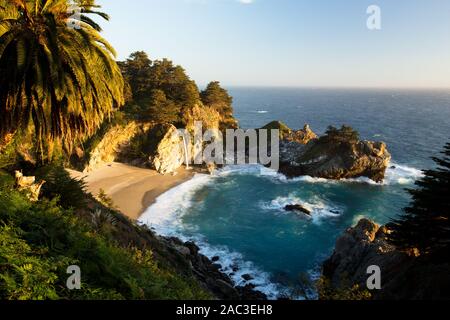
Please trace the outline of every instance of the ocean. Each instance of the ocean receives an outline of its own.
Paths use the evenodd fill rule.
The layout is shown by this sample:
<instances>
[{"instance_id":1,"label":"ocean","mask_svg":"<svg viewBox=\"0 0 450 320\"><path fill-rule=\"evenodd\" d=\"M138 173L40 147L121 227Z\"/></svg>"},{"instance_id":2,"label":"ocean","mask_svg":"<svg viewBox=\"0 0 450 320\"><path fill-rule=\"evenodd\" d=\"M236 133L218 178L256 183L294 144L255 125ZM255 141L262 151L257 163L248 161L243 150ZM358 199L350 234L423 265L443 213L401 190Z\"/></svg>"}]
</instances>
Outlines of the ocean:
<instances>
[{"instance_id":1,"label":"ocean","mask_svg":"<svg viewBox=\"0 0 450 320\"><path fill-rule=\"evenodd\" d=\"M336 239L349 227L365 216L383 225L400 214L411 198L405 189L414 187L414 182L421 177L421 170L433 167L430 156L437 156L450 137L450 90L401 90L250 88L229 88L234 99L235 115L243 128L259 128L274 120L281 120L294 129L302 128L307 122L317 134L323 133L329 125L340 126L345 123L358 130L363 139L385 141L393 157L392 167L388 169L385 182L378 184L366 179L358 179L338 182L329 180L306 177L289 180L282 175L260 166L241 166L224 168L212 176L197 175L191 180L163 194L144 214L140 220L161 234L195 241L201 248L201 252L210 258L218 257L223 270L239 285L252 284L273 299L281 296L299 299L317 299L313 283L320 275L320 265L332 253ZM314 213L311 218L284 211L284 205L300 202Z\"/></svg>"}]
</instances>

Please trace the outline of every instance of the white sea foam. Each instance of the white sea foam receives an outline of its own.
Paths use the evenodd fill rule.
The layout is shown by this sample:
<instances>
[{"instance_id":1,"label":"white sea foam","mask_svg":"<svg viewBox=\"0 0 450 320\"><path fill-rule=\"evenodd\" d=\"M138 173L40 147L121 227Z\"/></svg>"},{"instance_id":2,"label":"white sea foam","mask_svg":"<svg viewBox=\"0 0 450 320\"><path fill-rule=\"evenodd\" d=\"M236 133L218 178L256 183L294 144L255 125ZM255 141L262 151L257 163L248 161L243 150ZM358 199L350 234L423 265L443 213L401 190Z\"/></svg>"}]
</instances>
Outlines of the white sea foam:
<instances>
[{"instance_id":1,"label":"white sea foam","mask_svg":"<svg viewBox=\"0 0 450 320\"><path fill-rule=\"evenodd\" d=\"M345 183L358 183L374 185L403 185L412 184L423 176L422 171L412 167L392 163L386 171L384 182L378 183L366 177L361 177L357 178L336 180L306 176L302 176L290 179L289 179L284 175L272 169L257 164L247 165L238 165L228 166L216 172L216 176L237 175L254 175L266 178L269 178L276 182L291 183L301 182L312 183L332 184Z\"/></svg>"},{"instance_id":2,"label":"white sea foam","mask_svg":"<svg viewBox=\"0 0 450 320\"><path fill-rule=\"evenodd\" d=\"M423 172L415 168L406 166L404 165L400 165L393 163L391 167L387 169L386 173L386 177L384 183L389 185L396 184L403 184L401 185L409 184L413 184L417 180L423 177Z\"/></svg>"},{"instance_id":3,"label":"white sea foam","mask_svg":"<svg viewBox=\"0 0 450 320\"><path fill-rule=\"evenodd\" d=\"M275 178L281 180L288 180L285 176L272 169L263 166L258 164L250 164L248 165L230 165L223 168L215 172L216 177L217 176L240 175L253 175L263 177Z\"/></svg>"},{"instance_id":4,"label":"white sea foam","mask_svg":"<svg viewBox=\"0 0 450 320\"><path fill-rule=\"evenodd\" d=\"M256 289L264 293L271 299L275 299L279 296L284 293L285 289L271 282L269 274L261 270L250 261L246 261L240 253L231 250L225 246L216 246L209 244L207 240L200 234L193 236L188 236L183 233L181 217L187 212L187 210L196 204L193 200L194 193L214 180L215 176L203 175L197 174L190 180L170 190L157 198L156 202L146 210L139 220L140 223L149 226L159 235L177 237L184 241L193 241L200 247L200 252L211 259L216 256L220 257L219 263L222 267L221 271L229 275L237 286L251 284L255 285ZM249 281L245 281L242 276L247 274L254 278ZM219 171L218 176L228 173L226 169L223 173Z\"/></svg>"},{"instance_id":5,"label":"white sea foam","mask_svg":"<svg viewBox=\"0 0 450 320\"><path fill-rule=\"evenodd\" d=\"M298 204L302 206L311 212L311 216L303 215L301 216L311 219L313 223L320 224L322 219L331 217L334 218L339 217L344 211L342 207L336 205L332 205L328 203L319 197L315 196L305 201L296 196L291 194L287 197L279 197L269 202L261 202L260 207L264 210L274 211L275 212L285 214L293 214L285 210L285 207L288 205Z\"/></svg>"},{"instance_id":6,"label":"white sea foam","mask_svg":"<svg viewBox=\"0 0 450 320\"><path fill-rule=\"evenodd\" d=\"M183 234L182 217L190 208L203 204L195 201L194 196L197 191L214 182L215 179L229 175L254 175L269 179L276 183L323 183L332 184L344 182L377 184L368 178L351 179L342 181L337 181L319 178L306 177L300 177L293 179L288 179L283 175L275 171L260 165L239 165L237 166L228 166L218 171L213 175L207 175L197 174L190 180L168 191L157 198L155 203L145 211L139 220L140 223L145 224L162 236L175 236L184 241L193 241L201 248L201 253L210 258L219 256L223 272L227 273L237 285L254 284L257 290L264 292L268 297L274 299L284 294L289 294L286 289L270 281L270 275L261 270L250 261L246 261L240 253L231 250L225 246L213 246L200 234L189 237ZM312 221L319 224L323 218L337 217L343 212L343 208L330 204L319 198L314 198L304 201L293 196L278 198L269 203L261 204L263 209L280 211L288 204L297 203L312 211ZM422 171L405 166L393 164L393 166L387 170L384 184L388 185L395 184L410 184L422 176ZM246 282L242 277L245 273L252 276L253 280ZM238 271L233 272L234 267L238 267Z\"/></svg>"},{"instance_id":7,"label":"white sea foam","mask_svg":"<svg viewBox=\"0 0 450 320\"><path fill-rule=\"evenodd\" d=\"M256 289L266 294L269 299L275 299L285 292L285 289L274 283L270 279L270 274L261 270L250 261L246 261L242 255L235 251L231 251L227 246L213 246L208 244L206 240L200 237L196 237L188 240L193 240L201 249L199 252L211 259L215 257L221 258L216 262L222 266L220 271L230 276L230 277L237 286L244 286L248 284L255 285ZM248 281L244 280L243 275L249 275L253 278Z\"/></svg>"},{"instance_id":8,"label":"white sea foam","mask_svg":"<svg viewBox=\"0 0 450 320\"><path fill-rule=\"evenodd\" d=\"M140 218L139 222L153 228L158 233L167 236L176 236L178 233L175 228L180 225L183 214L193 205L192 198L196 191L197 191L206 185L211 182L211 177L207 175L196 174L192 179L168 191L157 198L155 203L146 210Z\"/></svg>"},{"instance_id":9,"label":"white sea foam","mask_svg":"<svg viewBox=\"0 0 450 320\"><path fill-rule=\"evenodd\" d=\"M359 183L384 186L389 185L402 185L413 184L417 180L424 176L421 170L411 167L403 165L392 163L390 167L386 170L384 182L378 183L366 177L362 177L349 179L334 180L321 178L317 178L308 176L303 176L292 179L286 180L289 182L296 182L319 183L326 183L330 184L343 183Z\"/></svg>"},{"instance_id":10,"label":"white sea foam","mask_svg":"<svg viewBox=\"0 0 450 320\"><path fill-rule=\"evenodd\" d=\"M255 111L259 114L266 114L269 112L265 110L257 110L259 111Z\"/></svg>"}]
</instances>

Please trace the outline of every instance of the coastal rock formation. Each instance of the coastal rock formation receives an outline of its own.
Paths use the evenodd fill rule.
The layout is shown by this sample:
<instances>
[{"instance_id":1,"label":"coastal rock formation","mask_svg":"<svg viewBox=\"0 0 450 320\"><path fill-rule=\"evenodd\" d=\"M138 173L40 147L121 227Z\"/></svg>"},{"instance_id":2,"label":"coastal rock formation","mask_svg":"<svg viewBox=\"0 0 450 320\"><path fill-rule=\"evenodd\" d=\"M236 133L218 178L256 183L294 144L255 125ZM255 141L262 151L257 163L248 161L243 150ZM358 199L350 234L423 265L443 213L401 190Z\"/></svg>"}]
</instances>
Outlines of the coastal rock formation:
<instances>
[{"instance_id":1,"label":"coastal rock formation","mask_svg":"<svg viewBox=\"0 0 450 320\"><path fill-rule=\"evenodd\" d=\"M255 287L250 284L243 287L235 286L230 277L220 271L221 267L216 261L214 262L210 260L205 256L199 253L200 249L194 242L183 242L177 238L167 238L161 237L160 239L165 247L173 254L179 256L174 260L181 262L186 265L185 270L192 273L202 285L211 292L219 299L232 300L267 300L267 296L259 291L255 290Z\"/></svg>"},{"instance_id":2,"label":"coastal rock formation","mask_svg":"<svg viewBox=\"0 0 450 320\"><path fill-rule=\"evenodd\" d=\"M30 177L25 176L19 171L15 171L15 184L16 188L20 191L24 191L29 199L30 199L30 201L34 202L38 201L42 186L47 182L45 181L40 181L39 183L35 183L36 179L34 176Z\"/></svg>"},{"instance_id":3,"label":"coastal rock formation","mask_svg":"<svg viewBox=\"0 0 450 320\"><path fill-rule=\"evenodd\" d=\"M315 140L319 137L313 132L308 124L305 124L303 129L295 131L293 131L284 139L291 142L294 142L305 145L310 142L310 141Z\"/></svg>"},{"instance_id":4,"label":"coastal rock formation","mask_svg":"<svg viewBox=\"0 0 450 320\"><path fill-rule=\"evenodd\" d=\"M184 119L186 124L185 128L187 133L192 137L197 133L201 132L203 135L207 129L212 135L211 139L217 141L222 141L223 139L220 129L226 125L225 120L216 110L210 107L202 106L197 105L184 115ZM203 143L195 140L196 139L191 139L188 149L190 164L203 161L203 152L205 147ZM201 127L196 126L201 123ZM231 121L229 118L227 122Z\"/></svg>"},{"instance_id":5,"label":"coastal rock formation","mask_svg":"<svg viewBox=\"0 0 450 320\"><path fill-rule=\"evenodd\" d=\"M135 138L148 132L153 125L150 123L138 123L134 121L131 121L124 126L122 125L116 125L109 129L103 136L100 141L93 149L86 154L83 154L82 150L76 149L78 158L82 158L83 155L87 160L87 162L84 166L84 172L89 172L98 168L107 163L111 163L121 157L124 162L131 162L131 159L123 159L128 157L132 157L129 152L130 142Z\"/></svg>"},{"instance_id":6,"label":"coastal rock formation","mask_svg":"<svg viewBox=\"0 0 450 320\"><path fill-rule=\"evenodd\" d=\"M280 134L280 140L286 142L291 142L300 144L304 145L313 140L317 139L318 137L311 129L309 125L305 124L303 129L299 130L294 130L290 129L287 125L280 121L273 121L260 129L265 129L269 131L272 130L279 130Z\"/></svg>"},{"instance_id":7,"label":"coastal rock formation","mask_svg":"<svg viewBox=\"0 0 450 320\"><path fill-rule=\"evenodd\" d=\"M148 133L152 140L158 141L152 148L153 150L149 158L149 162L151 167L160 173L164 174L173 172L187 162L190 166L196 163L202 163L210 173L214 173L215 167L213 163L204 163L203 155L204 145L202 141L198 141L194 138L196 134L203 134L207 130L214 135L210 138L217 141L222 139L219 129L223 119L219 113L212 108L203 106L195 106L190 111L185 114L184 119L186 125L184 130L185 134L184 138L179 134L177 128L172 125L158 125Z\"/></svg>"},{"instance_id":8,"label":"coastal rock formation","mask_svg":"<svg viewBox=\"0 0 450 320\"><path fill-rule=\"evenodd\" d=\"M302 130L293 130L280 121L274 121L261 128L268 130L279 130L280 142L280 172L291 178L301 176L308 176L338 180L351 178L366 177L380 183L384 178L385 172L389 165L391 157L384 142L360 141L358 134L349 127L343 126L343 128L328 132L325 136L319 137L313 132L307 123Z\"/></svg>"},{"instance_id":9,"label":"coastal rock formation","mask_svg":"<svg viewBox=\"0 0 450 320\"><path fill-rule=\"evenodd\" d=\"M381 290L374 290L370 293L374 299L428 299L448 297L450 292L450 277L448 272L450 265L448 261L443 263L430 260L426 257L421 257L417 250L401 251L387 242L387 238L390 233L389 226L380 226L370 220L362 219L356 226L348 229L337 241L333 255L323 264L323 276L330 281L331 287L335 289L349 288L356 284L361 288L367 288L366 282L369 276L367 272L368 267L374 265L381 268Z\"/></svg>"},{"instance_id":10,"label":"coastal rock formation","mask_svg":"<svg viewBox=\"0 0 450 320\"><path fill-rule=\"evenodd\" d=\"M308 176L339 180L344 179L362 177L367 177L377 182L381 182L384 178L385 172L389 165L391 156L387 149L386 144L382 142L360 141L341 141L337 142L321 137L323 138L310 140L306 145L297 142L287 141L282 141L280 149L280 172L290 177L304 176Z\"/></svg>"},{"instance_id":11,"label":"coastal rock formation","mask_svg":"<svg viewBox=\"0 0 450 320\"><path fill-rule=\"evenodd\" d=\"M188 149L187 144L185 149L184 141L180 136L176 127L172 125L158 125L149 132L149 136L151 136L152 140L156 141L156 145L150 148L154 150L149 157L149 161L150 167L162 174L167 174L175 171L185 163L186 157L186 153Z\"/></svg>"},{"instance_id":12,"label":"coastal rock formation","mask_svg":"<svg viewBox=\"0 0 450 320\"><path fill-rule=\"evenodd\" d=\"M222 139L219 129L222 124L223 118L217 111L212 108L203 106L196 106L186 112L184 116L186 139L179 135L176 126L169 124L156 124L152 122L144 122L130 121L123 125L116 125L110 128L100 137L100 141L93 146L87 147L85 151L78 147L74 151L75 162L73 166L85 172L90 172L104 165L115 161L143 167L149 167L163 174L169 174L174 172L188 161L192 165L195 159L201 158L204 147L203 143L195 141L194 135L199 129L203 134L207 129L214 133L213 139ZM197 128L197 123L201 123L201 127Z\"/></svg>"},{"instance_id":13,"label":"coastal rock formation","mask_svg":"<svg viewBox=\"0 0 450 320\"><path fill-rule=\"evenodd\" d=\"M310 216L312 212L303 206L298 204L294 204L292 205L288 205L283 208L287 211L299 212L307 215Z\"/></svg>"}]
</instances>

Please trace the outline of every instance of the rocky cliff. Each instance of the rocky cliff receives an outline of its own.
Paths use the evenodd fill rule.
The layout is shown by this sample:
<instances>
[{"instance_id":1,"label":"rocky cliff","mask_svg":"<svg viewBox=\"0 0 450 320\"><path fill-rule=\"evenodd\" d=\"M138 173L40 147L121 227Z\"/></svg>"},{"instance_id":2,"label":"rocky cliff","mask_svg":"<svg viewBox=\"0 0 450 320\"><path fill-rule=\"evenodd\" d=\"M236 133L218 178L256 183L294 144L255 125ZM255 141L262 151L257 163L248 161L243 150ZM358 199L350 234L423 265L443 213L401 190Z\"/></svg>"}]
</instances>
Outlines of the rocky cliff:
<instances>
[{"instance_id":1,"label":"rocky cliff","mask_svg":"<svg viewBox=\"0 0 450 320\"><path fill-rule=\"evenodd\" d=\"M199 253L200 249L194 242L183 242L177 238L162 238L161 236L160 240L163 246L177 256L177 260L185 264L178 267L184 268L186 272L192 273L198 281L216 297L220 299L231 300L267 300L267 296L262 292L255 290L255 286L250 284L243 286L236 286L229 276L220 271L221 265L208 259L207 257Z\"/></svg>"},{"instance_id":2,"label":"rocky cliff","mask_svg":"<svg viewBox=\"0 0 450 320\"><path fill-rule=\"evenodd\" d=\"M289 177L308 176L339 180L343 179L363 177L367 177L377 182L381 182L384 178L385 172L390 163L391 156L385 143L368 141L350 140L337 141L323 137L319 138L310 130L309 126L305 126L305 130L295 133L294 138L282 140L280 148L280 171Z\"/></svg>"},{"instance_id":3,"label":"rocky cliff","mask_svg":"<svg viewBox=\"0 0 450 320\"><path fill-rule=\"evenodd\" d=\"M212 108L197 105L184 115L185 131L190 138L184 139L179 135L176 127L170 124L139 123L132 121L124 125L116 125L109 129L101 138L99 143L83 156L88 159L83 170L88 171L93 170L105 163L116 161L149 167L163 174L172 173L188 161L191 165L203 161L201 154L205 147L205 143L195 141L196 123L200 121L202 133L208 130L214 132L214 139L222 139L219 129L222 125L223 120L220 114ZM303 176L308 176L332 179L344 179L362 177L367 177L377 182L382 181L390 162L391 156L383 142L361 141L357 139L346 139L334 140L327 137L318 137L307 124L300 130L292 130L280 122L275 121L262 128L269 130L280 129L280 172L290 177Z\"/></svg>"},{"instance_id":4,"label":"rocky cliff","mask_svg":"<svg viewBox=\"0 0 450 320\"><path fill-rule=\"evenodd\" d=\"M194 107L185 113L184 118L185 126L184 130L190 135L191 139L184 139L178 134L178 130L173 124L158 124L150 122L144 122L130 121L125 124L112 126L101 135L92 147L87 150L77 149L78 163L83 162L81 166L84 171L91 171L105 164L115 161L151 168L162 174L171 174L188 161L192 165L205 148L202 142L198 143L192 138L196 131L196 123L201 122L201 134L207 130L215 132L214 139L220 139L219 129L222 124L223 118L217 111L212 108L199 105Z\"/></svg>"},{"instance_id":5,"label":"rocky cliff","mask_svg":"<svg viewBox=\"0 0 450 320\"><path fill-rule=\"evenodd\" d=\"M148 147L148 166L162 174L166 174L174 172L185 163L187 149L185 149L184 141L181 139L176 127L172 125L166 125L162 124L154 127L148 134L149 140L153 141Z\"/></svg>"},{"instance_id":6,"label":"rocky cliff","mask_svg":"<svg viewBox=\"0 0 450 320\"><path fill-rule=\"evenodd\" d=\"M150 167L163 174L172 173L188 161L189 165L193 165L196 159L203 161L202 155L205 145L201 142L195 141L194 136L197 131L202 134L207 130L212 130L214 139L222 139L219 130L223 120L222 116L218 112L212 108L203 106L195 106L184 115L185 128L183 129L188 137L183 138L178 132L177 128L172 125L158 125L155 130L148 132L156 142L150 155L149 160ZM201 123L201 128L196 127L196 123Z\"/></svg>"},{"instance_id":7,"label":"rocky cliff","mask_svg":"<svg viewBox=\"0 0 450 320\"><path fill-rule=\"evenodd\" d=\"M408 252L398 250L388 242L387 238L390 233L389 226L380 226L370 220L362 219L356 226L348 229L337 241L333 255L323 264L323 276L328 279L332 288L339 290L357 285L361 288L367 288L366 282L369 276L367 272L368 267L374 265L381 268L381 290L374 290L370 293L374 299L448 299L450 295L450 276L448 272L450 265L449 261L432 261L428 256L420 256L416 249Z\"/></svg>"},{"instance_id":8,"label":"rocky cliff","mask_svg":"<svg viewBox=\"0 0 450 320\"><path fill-rule=\"evenodd\" d=\"M93 171L106 163L109 163L115 161L120 158L126 162L131 162L137 157L133 154L128 154L130 149L130 145L132 141L146 134L154 125L150 123L139 123L135 121L131 121L124 125L115 125L108 129L98 142L87 151L77 148L77 155L80 163L85 159L85 162L81 164L85 172Z\"/></svg>"}]
</instances>

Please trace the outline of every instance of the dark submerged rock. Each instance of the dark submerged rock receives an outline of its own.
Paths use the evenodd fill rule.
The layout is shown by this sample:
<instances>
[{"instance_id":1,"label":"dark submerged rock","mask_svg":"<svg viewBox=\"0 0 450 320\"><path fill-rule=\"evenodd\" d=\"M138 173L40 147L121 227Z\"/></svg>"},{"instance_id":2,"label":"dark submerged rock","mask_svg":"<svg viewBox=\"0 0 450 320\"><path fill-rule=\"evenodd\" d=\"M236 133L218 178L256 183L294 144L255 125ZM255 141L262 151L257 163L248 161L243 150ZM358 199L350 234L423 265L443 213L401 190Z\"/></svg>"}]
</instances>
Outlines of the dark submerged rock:
<instances>
[{"instance_id":1,"label":"dark submerged rock","mask_svg":"<svg viewBox=\"0 0 450 320\"><path fill-rule=\"evenodd\" d=\"M288 205L283 208L287 211L294 212L299 212L305 214L309 216L311 216L311 211L307 209L303 206L299 204L294 204L292 205Z\"/></svg>"}]
</instances>

